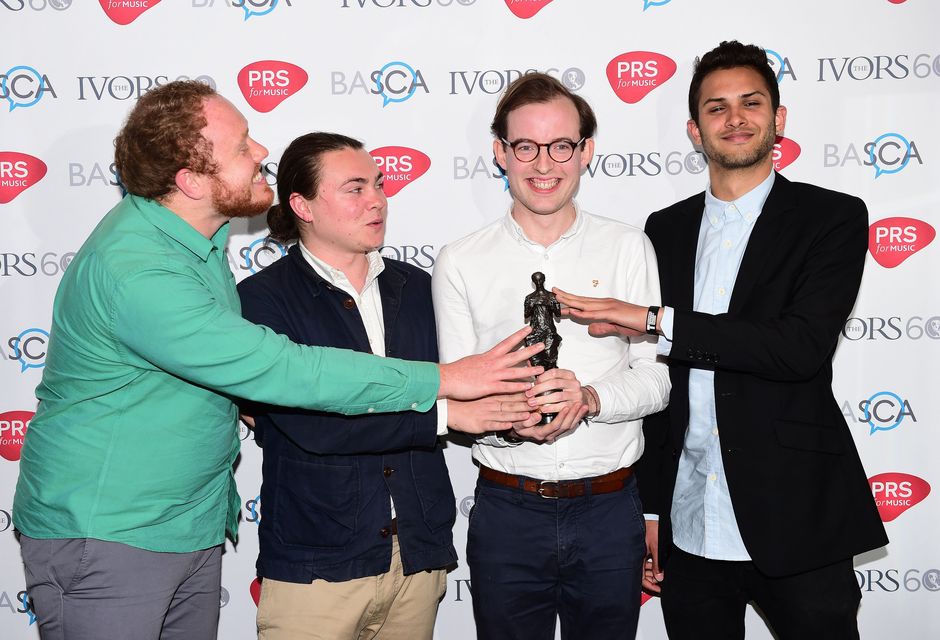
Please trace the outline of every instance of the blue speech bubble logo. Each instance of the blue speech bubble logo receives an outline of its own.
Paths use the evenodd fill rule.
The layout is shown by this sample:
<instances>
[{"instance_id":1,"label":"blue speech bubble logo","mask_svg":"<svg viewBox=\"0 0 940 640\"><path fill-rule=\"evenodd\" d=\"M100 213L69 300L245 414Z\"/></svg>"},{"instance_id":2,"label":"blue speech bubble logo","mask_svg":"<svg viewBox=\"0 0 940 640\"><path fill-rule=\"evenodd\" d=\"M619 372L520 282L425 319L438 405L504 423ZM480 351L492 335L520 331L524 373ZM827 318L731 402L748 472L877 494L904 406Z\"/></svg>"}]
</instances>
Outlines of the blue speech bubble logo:
<instances>
[{"instance_id":1,"label":"blue speech bubble logo","mask_svg":"<svg viewBox=\"0 0 940 640\"><path fill-rule=\"evenodd\" d=\"M404 62L398 61L394 61L386 64L380 69L375 79L376 88L380 93L383 99L383 108L390 103L395 102L399 103L408 100L414 95L417 84L417 75L415 71L411 66ZM386 92L384 77L389 70L400 67L407 71L407 74L410 78L410 88L404 96L395 98L389 97Z\"/></svg>"},{"instance_id":2,"label":"blue speech bubble logo","mask_svg":"<svg viewBox=\"0 0 940 640\"><path fill-rule=\"evenodd\" d=\"M778 84L782 82L784 70L784 60L782 56L775 51L768 49L764 49L767 56L768 62L772 68L776 70L776 79Z\"/></svg>"},{"instance_id":3,"label":"blue speech bubble logo","mask_svg":"<svg viewBox=\"0 0 940 640\"><path fill-rule=\"evenodd\" d=\"M43 368L45 363L44 359L45 354L36 360L41 360L37 365L26 361L27 356L25 344L35 339L39 339L39 335L43 336L42 342L48 342L49 333L43 329L35 328L30 328L23 331L13 339L12 347L17 359L20 363L21 367L21 373L26 371L31 368Z\"/></svg>"},{"instance_id":4,"label":"blue speech bubble logo","mask_svg":"<svg viewBox=\"0 0 940 640\"><path fill-rule=\"evenodd\" d=\"M662 6L668 4L672 0L644 0L643 12L644 10L645 12L648 8Z\"/></svg>"},{"instance_id":5,"label":"blue speech bubble logo","mask_svg":"<svg viewBox=\"0 0 940 640\"><path fill-rule=\"evenodd\" d=\"M252 8L249 8L248 3L249 0L243 0L243 4L241 6L244 12L244 21L246 21L253 16L263 16L272 12L276 7L279 1L280 0L271 0L271 4L268 8L261 11L257 11Z\"/></svg>"},{"instance_id":6,"label":"blue speech bubble logo","mask_svg":"<svg viewBox=\"0 0 940 640\"><path fill-rule=\"evenodd\" d=\"M875 167L876 172L875 176L876 180L881 174L891 174L898 173L906 167L911 157L911 143L903 136L897 133L890 132L881 135L873 141L869 151L869 158L871 165ZM880 148L880 143L884 140L890 139L897 139L903 147L903 160L897 168L889 169L885 169L877 164L875 151Z\"/></svg>"},{"instance_id":7,"label":"blue speech bubble logo","mask_svg":"<svg viewBox=\"0 0 940 640\"><path fill-rule=\"evenodd\" d=\"M868 423L870 427L870 436L879 431L885 431L892 430L899 426L904 418L904 414L903 410L904 404L904 400L898 395L892 392L884 391L876 393L869 398L864 411L863 417ZM875 424L874 420L875 418L871 410L875 400L882 396L886 396L895 400L899 409L898 414L895 421L888 426L880 426Z\"/></svg>"},{"instance_id":8,"label":"blue speech bubble logo","mask_svg":"<svg viewBox=\"0 0 940 640\"><path fill-rule=\"evenodd\" d=\"M245 506L249 513L249 516L245 519L256 524L260 523L261 516L260 512L261 496L259 495L252 499L247 501Z\"/></svg>"},{"instance_id":9,"label":"blue speech bubble logo","mask_svg":"<svg viewBox=\"0 0 940 640\"><path fill-rule=\"evenodd\" d=\"M286 255L288 250L280 243L268 238L259 238L252 242L246 249L243 254L243 258L245 266L252 274L256 273L268 265L261 265L257 259L261 251L275 254L275 260ZM273 245L280 251L280 256L277 256L275 250L270 247ZM263 246L258 247L259 244Z\"/></svg>"},{"instance_id":10,"label":"blue speech bubble logo","mask_svg":"<svg viewBox=\"0 0 940 640\"><path fill-rule=\"evenodd\" d=\"M29 599L28 593L24 592L22 597L18 598L23 606L24 611L28 616L29 620L28 625L30 626L34 624L36 620L36 617L32 609L31 603Z\"/></svg>"},{"instance_id":11,"label":"blue speech bubble logo","mask_svg":"<svg viewBox=\"0 0 940 640\"><path fill-rule=\"evenodd\" d=\"M22 65L13 67L6 72L0 84L3 93L10 104L9 111L11 112L18 107L30 107L38 103L43 94L42 87L43 82L42 75L35 69L29 66ZM9 85L10 79L18 70L35 77L39 90L37 90L35 98L28 102L17 102L14 97Z\"/></svg>"}]
</instances>

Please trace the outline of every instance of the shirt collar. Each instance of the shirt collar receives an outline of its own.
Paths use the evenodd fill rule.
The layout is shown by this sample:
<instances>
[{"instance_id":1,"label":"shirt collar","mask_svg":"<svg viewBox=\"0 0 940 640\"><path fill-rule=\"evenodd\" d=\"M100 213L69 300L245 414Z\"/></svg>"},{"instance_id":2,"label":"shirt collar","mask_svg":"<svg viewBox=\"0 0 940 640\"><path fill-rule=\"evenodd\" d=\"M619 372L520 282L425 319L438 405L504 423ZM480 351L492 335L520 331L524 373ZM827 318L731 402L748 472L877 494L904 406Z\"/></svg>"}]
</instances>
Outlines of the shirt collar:
<instances>
[{"instance_id":1,"label":"shirt collar","mask_svg":"<svg viewBox=\"0 0 940 640\"><path fill-rule=\"evenodd\" d=\"M330 284L345 289L353 287L344 273L315 256L301 241L297 244L304 258L320 277ZM366 291L385 268L385 263L377 249L366 253L369 266L362 292Z\"/></svg>"},{"instance_id":2,"label":"shirt collar","mask_svg":"<svg viewBox=\"0 0 940 640\"><path fill-rule=\"evenodd\" d=\"M143 217L169 237L176 241L203 261L207 261L213 249L223 251L228 238L229 228L229 223L223 224L209 240L177 214L153 200L131 194L126 196Z\"/></svg>"},{"instance_id":3,"label":"shirt collar","mask_svg":"<svg viewBox=\"0 0 940 640\"><path fill-rule=\"evenodd\" d=\"M504 227L510 235L520 242L525 244L542 246L529 238L528 238L521 226L512 216L512 204L509 209L504 219ZM572 201L575 211L575 219L568 229L565 230L553 245L578 234L584 226L584 217L577 203Z\"/></svg>"},{"instance_id":4,"label":"shirt collar","mask_svg":"<svg viewBox=\"0 0 940 640\"><path fill-rule=\"evenodd\" d=\"M735 200L731 201L723 201L713 195L710 188L705 193L705 213L707 222L714 227L719 227L727 217L737 216L747 225L753 224L760 214L774 183L775 173L773 169L765 179L751 190Z\"/></svg>"}]
</instances>

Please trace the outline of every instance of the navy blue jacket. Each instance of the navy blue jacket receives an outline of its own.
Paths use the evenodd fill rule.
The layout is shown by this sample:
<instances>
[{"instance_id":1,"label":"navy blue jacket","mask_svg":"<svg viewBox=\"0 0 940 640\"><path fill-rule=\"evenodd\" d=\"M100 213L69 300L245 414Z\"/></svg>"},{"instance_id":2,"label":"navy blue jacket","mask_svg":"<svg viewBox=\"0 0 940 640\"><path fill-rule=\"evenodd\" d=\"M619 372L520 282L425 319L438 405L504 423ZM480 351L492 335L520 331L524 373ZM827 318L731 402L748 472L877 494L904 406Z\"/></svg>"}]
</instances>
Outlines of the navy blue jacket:
<instances>
[{"instance_id":1,"label":"navy blue jacket","mask_svg":"<svg viewBox=\"0 0 940 640\"><path fill-rule=\"evenodd\" d=\"M341 581L388 572L391 558L390 496L394 499L403 567L406 574L451 565L458 561L452 542L452 527L456 518L455 498L436 433L437 410L355 416L273 407L256 409L256 438L263 446L262 517L259 530L260 552L257 567L260 576L288 582L308 583L315 579ZM371 352L359 310L348 295L320 278L294 245L286 256L238 285L244 318L267 326L301 344L336 347ZM388 258L378 280L384 315L386 356L437 362L436 329L428 274L417 268Z\"/></svg>"}]
</instances>

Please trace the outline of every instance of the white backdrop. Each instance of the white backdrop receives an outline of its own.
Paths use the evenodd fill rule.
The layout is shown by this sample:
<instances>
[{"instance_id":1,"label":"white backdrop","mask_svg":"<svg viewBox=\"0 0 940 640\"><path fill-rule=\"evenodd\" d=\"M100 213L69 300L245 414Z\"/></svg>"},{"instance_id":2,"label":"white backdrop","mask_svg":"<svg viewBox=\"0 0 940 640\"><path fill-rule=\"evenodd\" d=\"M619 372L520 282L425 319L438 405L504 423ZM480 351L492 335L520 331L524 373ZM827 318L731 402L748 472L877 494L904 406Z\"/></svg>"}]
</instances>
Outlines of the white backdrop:
<instances>
[{"instance_id":1,"label":"white backdrop","mask_svg":"<svg viewBox=\"0 0 940 640\"><path fill-rule=\"evenodd\" d=\"M931 0L842 0L793 2L698 0L0 0L0 462L0 638L38 638L33 618L24 605L24 577L10 518L22 433L35 406L34 389L41 376L53 296L62 271L87 234L121 195L111 168L114 135L135 99L149 88L179 77L198 77L212 83L247 115L253 136L271 150L265 169L273 184L280 152L293 137L312 130L334 130L358 137L377 153L399 192L391 197L387 254L430 269L441 246L504 214L509 196L492 163L488 123L505 82L530 68L555 73L589 100L600 119L595 156L583 180L578 202L591 211L642 226L648 213L705 188L704 163L685 136L686 98L693 58L727 38L764 45L779 72L783 104L789 107L788 127L778 149L778 167L789 177L856 194L868 203L873 238L862 291L837 353L835 391L858 445L891 538L890 546L857 559L857 575L865 595L859 616L863 638L940 638L940 503L929 492L936 479L938 404L935 393L940 327L937 245L931 245L940 212L939 166L940 50L936 36L940 10ZM255 605L252 601L261 452L244 429L243 455L236 474L244 508L239 544L225 546L220 639L254 638ZM463 561L450 577L435 636L447 640L474 638L468 569ZM238 280L270 263L277 252L262 248L263 219L235 227L228 252ZM460 509L454 540L462 555L475 474L466 445L453 441L446 452ZM665 639L657 599L642 607L639 638ZM755 613L749 612L749 638L771 637Z\"/></svg>"}]
</instances>

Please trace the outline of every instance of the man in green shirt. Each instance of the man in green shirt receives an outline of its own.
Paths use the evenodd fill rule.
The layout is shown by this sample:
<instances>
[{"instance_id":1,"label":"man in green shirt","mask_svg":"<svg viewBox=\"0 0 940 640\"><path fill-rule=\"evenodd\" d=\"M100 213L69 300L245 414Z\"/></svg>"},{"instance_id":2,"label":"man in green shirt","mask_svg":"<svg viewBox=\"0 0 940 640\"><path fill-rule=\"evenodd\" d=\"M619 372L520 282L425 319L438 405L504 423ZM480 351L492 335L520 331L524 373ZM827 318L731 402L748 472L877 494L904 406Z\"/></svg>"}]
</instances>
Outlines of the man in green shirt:
<instances>
[{"instance_id":1,"label":"man in green shirt","mask_svg":"<svg viewBox=\"0 0 940 640\"><path fill-rule=\"evenodd\" d=\"M130 194L100 221L63 276L54 304L51 338L43 379L36 392L40 402L25 439L13 512L21 538L29 597L35 608L43 640L214 638L217 629L222 543L226 533L235 537L239 500L231 470L239 448L234 398L348 414L430 409L438 397L470 399L493 393L514 393L531 386L520 378L541 372L533 367L514 367L539 349L512 350L524 334L519 332L489 352L445 365L410 362L333 349L298 346L268 329L242 320L233 278L224 253L229 220L266 211L273 197L259 170L267 150L249 137L245 117L209 86L195 82L175 82L140 98L115 142L117 168ZM503 429L530 416L523 403L483 403L471 423L460 427L469 432Z\"/></svg>"}]
</instances>

